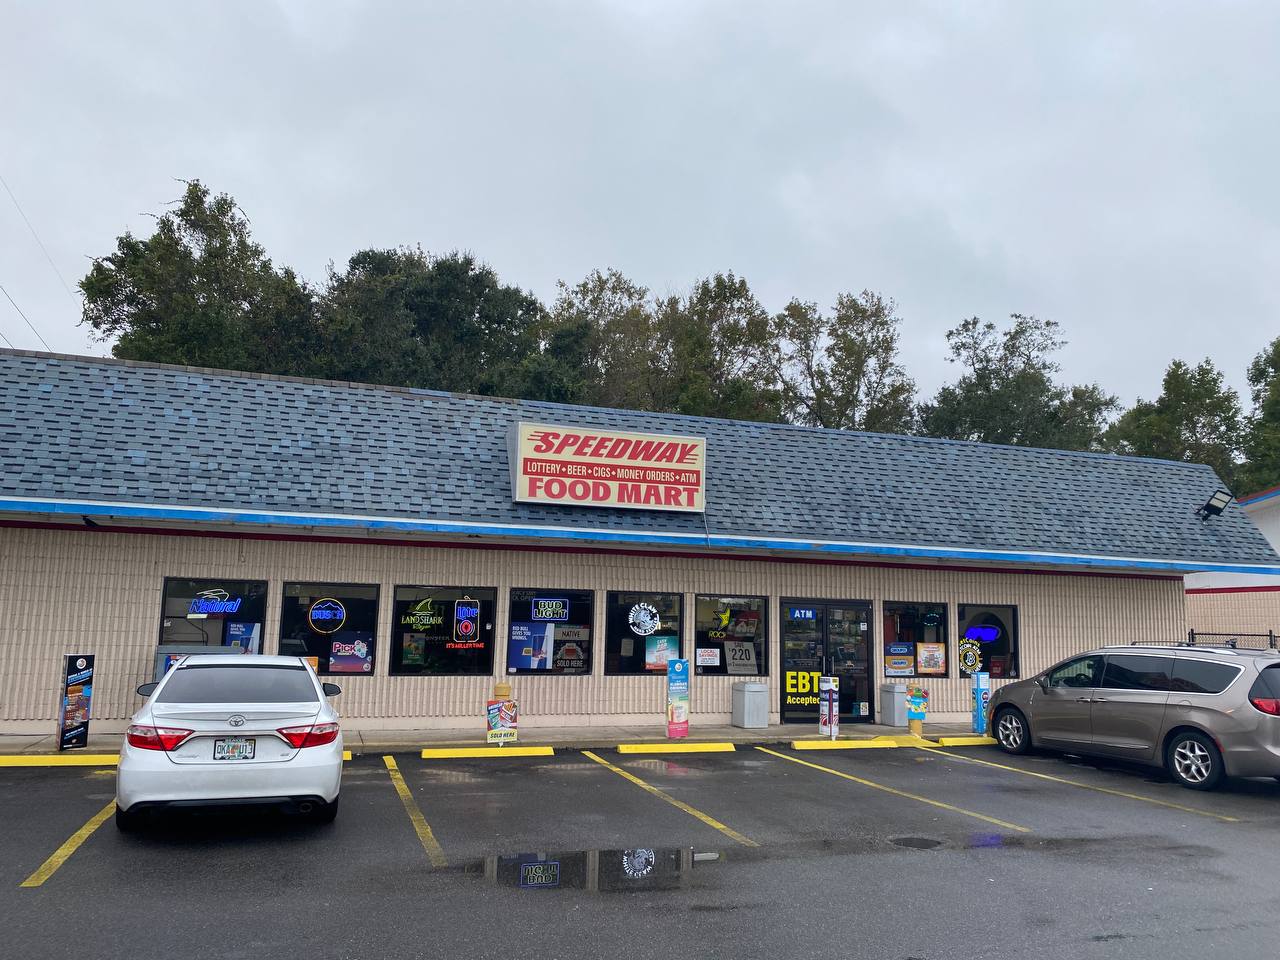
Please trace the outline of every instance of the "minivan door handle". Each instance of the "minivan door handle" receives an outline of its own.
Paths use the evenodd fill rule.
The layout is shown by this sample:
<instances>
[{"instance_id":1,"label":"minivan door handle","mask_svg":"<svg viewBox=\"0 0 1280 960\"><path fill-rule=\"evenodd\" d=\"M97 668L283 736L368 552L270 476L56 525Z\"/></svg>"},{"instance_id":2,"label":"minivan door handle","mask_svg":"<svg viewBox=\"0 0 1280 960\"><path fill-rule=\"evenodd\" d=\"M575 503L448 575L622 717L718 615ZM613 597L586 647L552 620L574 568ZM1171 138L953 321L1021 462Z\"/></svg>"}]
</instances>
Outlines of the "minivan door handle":
<instances>
[{"instance_id":1,"label":"minivan door handle","mask_svg":"<svg viewBox=\"0 0 1280 960\"><path fill-rule=\"evenodd\" d=\"M1103 702L1108 702L1107 698L1097 697L1099 698L1093 698L1091 702L1096 702L1094 703Z\"/></svg>"},{"instance_id":2,"label":"minivan door handle","mask_svg":"<svg viewBox=\"0 0 1280 960\"><path fill-rule=\"evenodd\" d=\"M1076 702L1086 702L1084 703L1093 702L1091 698L1081 697L1076 698Z\"/></svg>"}]
</instances>

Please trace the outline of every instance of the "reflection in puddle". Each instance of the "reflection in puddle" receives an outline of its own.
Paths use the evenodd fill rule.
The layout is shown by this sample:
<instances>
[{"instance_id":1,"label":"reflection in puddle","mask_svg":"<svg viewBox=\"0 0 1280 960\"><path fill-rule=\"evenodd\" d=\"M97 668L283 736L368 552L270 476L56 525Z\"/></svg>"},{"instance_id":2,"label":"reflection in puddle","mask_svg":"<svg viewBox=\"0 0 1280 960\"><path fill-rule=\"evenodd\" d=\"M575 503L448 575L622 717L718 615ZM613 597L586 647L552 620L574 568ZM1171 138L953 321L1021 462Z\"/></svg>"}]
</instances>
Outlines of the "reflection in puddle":
<instances>
[{"instance_id":1,"label":"reflection in puddle","mask_svg":"<svg viewBox=\"0 0 1280 960\"><path fill-rule=\"evenodd\" d=\"M696 851L692 848L632 848L582 851L547 851L488 857L462 865L463 875L482 876L490 884L528 889L574 889L592 892L618 892L679 889L686 885L693 871L723 862L724 854L713 851Z\"/></svg>"}]
</instances>

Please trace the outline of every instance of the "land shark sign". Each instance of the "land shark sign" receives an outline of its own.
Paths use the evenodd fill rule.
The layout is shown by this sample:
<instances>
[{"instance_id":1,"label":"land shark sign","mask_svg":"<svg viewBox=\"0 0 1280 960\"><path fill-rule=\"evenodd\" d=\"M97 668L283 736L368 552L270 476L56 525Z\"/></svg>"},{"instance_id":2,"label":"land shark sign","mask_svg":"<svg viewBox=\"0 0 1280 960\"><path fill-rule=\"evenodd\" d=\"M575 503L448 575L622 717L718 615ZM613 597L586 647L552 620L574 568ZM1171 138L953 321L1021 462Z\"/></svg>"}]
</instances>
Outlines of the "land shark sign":
<instances>
[{"instance_id":1,"label":"land shark sign","mask_svg":"<svg viewBox=\"0 0 1280 960\"><path fill-rule=\"evenodd\" d=\"M584 427L569 427L520 422L513 425L508 442L515 502L694 512L704 511L706 438L656 434L639 434Z\"/></svg>"}]
</instances>

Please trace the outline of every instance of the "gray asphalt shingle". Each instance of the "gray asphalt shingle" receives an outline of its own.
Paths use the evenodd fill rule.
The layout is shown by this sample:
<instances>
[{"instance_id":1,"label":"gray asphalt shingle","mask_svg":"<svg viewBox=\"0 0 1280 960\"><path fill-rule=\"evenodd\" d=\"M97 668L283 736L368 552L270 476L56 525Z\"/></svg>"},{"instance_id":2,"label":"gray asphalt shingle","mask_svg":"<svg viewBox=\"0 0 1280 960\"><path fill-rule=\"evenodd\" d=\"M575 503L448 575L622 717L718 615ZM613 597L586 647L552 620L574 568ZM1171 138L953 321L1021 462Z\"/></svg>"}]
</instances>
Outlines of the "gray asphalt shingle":
<instances>
[{"instance_id":1,"label":"gray asphalt shingle","mask_svg":"<svg viewBox=\"0 0 1280 960\"><path fill-rule=\"evenodd\" d=\"M158 504L703 534L702 515L512 503L505 442L510 424L518 420L707 437L706 524L712 534L798 538L1003 551L1037 551L1216 563L1273 564L1280 559L1235 504L1221 517L1203 523L1192 514L1221 484L1210 467L1172 462L453 395L427 391L306 381L0 350L0 496L120 501Z\"/></svg>"}]
</instances>

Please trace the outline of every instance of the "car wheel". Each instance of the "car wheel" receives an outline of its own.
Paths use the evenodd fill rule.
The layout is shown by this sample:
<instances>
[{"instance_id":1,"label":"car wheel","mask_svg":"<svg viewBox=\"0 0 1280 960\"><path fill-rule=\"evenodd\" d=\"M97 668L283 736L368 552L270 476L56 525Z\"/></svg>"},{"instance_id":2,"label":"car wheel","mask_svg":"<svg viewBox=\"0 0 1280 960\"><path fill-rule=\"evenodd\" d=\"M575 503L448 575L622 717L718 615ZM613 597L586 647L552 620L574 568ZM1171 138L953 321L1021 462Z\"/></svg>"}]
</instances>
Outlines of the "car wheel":
<instances>
[{"instance_id":1,"label":"car wheel","mask_svg":"<svg viewBox=\"0 0 1280 960\"><path fill-rule=\"evenodd\" d=\"M336 797L331 803L322 803L317 805L310 814L311 821L318 824L330 824L335 820L339 806L339 798Z\"/></svg>"},{"instance_id":2,"label":"car wheel","mask_svg":"<svg viewBox=\"0 0 1280 960\"><path fill-rule=\"evenodd\" d=\"M1008 707L999 710L993 720L993 734L999 747L1006 753L1017 755L1026 754L1030 747L1029 731L1025 716L1017 708Z\"/></svg>"},{"instance_id":3,"label":"car wheel","mask_svg":"<svg viewBox=\"0 0 1280 960\"><path fill-rule=\"evenodd\" d=\"M118 830L123 833L128 833L135 832L139 827L141 818L139 812L133 811L126 811L117 806L114 815L115 824Z\"/></svg>"},{"instance_id":4,"label":"car wheel","mask_svg":"<svg viewBox=\"0 0 1280 960\"><path fill-rule=\"evenodd\" d=\"M1182 786L1198 790L1210 790L1217 786L1223 775L1223 762L1218 748L1209 737L1195 731L1186 731L1175 735L1166 748L1166 767L1171 777Z\"/></svg>"}]
</instances>

